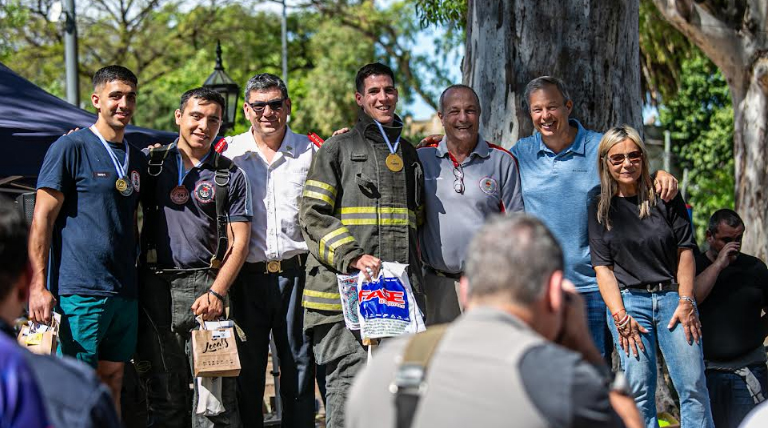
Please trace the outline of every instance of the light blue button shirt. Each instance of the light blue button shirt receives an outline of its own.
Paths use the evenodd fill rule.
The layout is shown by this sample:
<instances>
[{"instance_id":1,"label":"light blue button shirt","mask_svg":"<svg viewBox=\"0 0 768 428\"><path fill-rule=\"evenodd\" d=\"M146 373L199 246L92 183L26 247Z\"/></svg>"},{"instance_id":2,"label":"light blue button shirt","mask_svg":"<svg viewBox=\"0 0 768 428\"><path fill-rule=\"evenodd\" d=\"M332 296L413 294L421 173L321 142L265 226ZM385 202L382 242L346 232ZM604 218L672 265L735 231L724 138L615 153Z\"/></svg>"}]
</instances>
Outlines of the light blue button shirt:
<instances>
[{"instance_id":1,"label":"light blue button shirt","mask_svg":"<svg viewBox=\"0 0 768 428\"><path fill-rule=\"evenodd\" d=\"M569 119L570 126L578 127L578 132L572 145L556 154L545 145L539 132L518 141L511 150L518 160L526 212L540 218L552 232L563 248L565 260L565 276L574 283L580 292L598 291L594 270L591 265L588 241L588 220L587 213L589 202L599 192L600 186L597 168L597 150L602 134L587 130L575 119Z\"/></svg>"}]
</instances>

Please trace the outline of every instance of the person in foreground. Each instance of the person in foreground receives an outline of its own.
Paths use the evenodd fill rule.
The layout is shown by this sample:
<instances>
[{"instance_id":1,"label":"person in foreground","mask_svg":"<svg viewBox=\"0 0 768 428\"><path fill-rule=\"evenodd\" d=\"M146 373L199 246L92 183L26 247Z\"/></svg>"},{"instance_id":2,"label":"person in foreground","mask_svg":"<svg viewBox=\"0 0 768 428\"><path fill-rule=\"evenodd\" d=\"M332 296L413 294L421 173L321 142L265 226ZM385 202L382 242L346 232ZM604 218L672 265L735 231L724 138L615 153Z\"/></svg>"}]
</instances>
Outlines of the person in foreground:
<instances>
[{"instance_id":1,"label":"person in foreground","mask_svg":"<svg viewBox=\"0 0 768 428\"><path fill-rule=\"evenodd\" d=\"M83 363L69 357L57 358L53 356L33 354L17 345L12 324L21 314L29 296L31 275L27 246L28 235L27 226L13 202L0 195L0 427L15 427L34 428L38 427L95 428L117 428L121 426L108 387L101 383L94 370Z\"/></svg>"},{"instance_id":2,"label":"person in foreground","mask_svg":"<svg viewBox=\"0 0 768 428\"><path fill-rule=\"evenodd\" d=\"M598 171L601 183L601 194L590 204L589 221L589 240L592 260L601 294L608 308L609 326L621 358L623 368L647 427L658 427L655 402L656 376L656 344L661 349L671 378L680 399L682 427L712 427L713 423L704 372L700 324L693 292L695 266L694 261L692 227L681 195L666 203L656 195L649 172L647 153L637 131L626 125L613 128L604 134L598 148Z\"/></svg>"},{"instance_id":3,"label":"person in foreground","mask_svg":"<svg viewBox=\"0 0 768 428\"><path fill-rule=\"evenodd\" d=\"M583 299L563 276L563 252L550 231L538 220L528 215L515 213L508 216L495 216L482 227L469 246L465 276L460 279L460 295L466 311L451 324L432 327L422 334L402 337L386 342L356 379L347 406L347 427L517 427L603 427L622 426L622 418L628 426L641 426L641 420L631 398L610 389L609 373L600 353L590 338ZM411 363L412 349L420 347L431 337L437 339L429 343L434 351L421 365Z\"/></svg>"}]
</instances>

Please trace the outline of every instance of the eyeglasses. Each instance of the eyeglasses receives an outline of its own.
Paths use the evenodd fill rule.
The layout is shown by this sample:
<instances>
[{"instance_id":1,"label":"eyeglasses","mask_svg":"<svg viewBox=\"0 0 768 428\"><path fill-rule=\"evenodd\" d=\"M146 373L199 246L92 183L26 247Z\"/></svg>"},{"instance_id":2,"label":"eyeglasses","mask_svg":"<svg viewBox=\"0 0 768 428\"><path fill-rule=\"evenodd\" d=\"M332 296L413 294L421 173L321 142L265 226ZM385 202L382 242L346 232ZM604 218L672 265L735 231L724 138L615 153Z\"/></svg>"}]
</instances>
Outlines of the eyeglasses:
<instances>
[{"instance_id":1,"label":"eyeglasses","mask_svg":"<svg viewBox=\"0 0 768 428\"><path fill-rule=\"evenodd\" d=\"M454 167L453 172L455 178L454 185L454 189L456 193L463 194L465 190L464 180L464 175L462 166L460 164Z\"/></svg>"},{"instance_id":2,"label":"eyeglasses","mask_svg":"<svg viewBox=\"0 0 768 428\"><path fill-rule=\"evenodd\" d=\"M642 158L642 151L634 151L629 153L623 154L618 154L612 155L608 157L610 163L615 166L622 165L625 161L625 159L629 159L630 163L634 163L639 162Z\"/></svg>"},{"instance_id":3,"label":"eyeglasses","mask_svg":"<svg viewBox=\"0 0 768 428\"><path fill-rule=\"evenodd\" d=\"M252 110L257 113L263 113L266 107L269 106L271 110L276 112L282 110L285 99L281 98L282 99L278 99L264 102L258 102L248 103Z\"/></svg>"}]
</instances>

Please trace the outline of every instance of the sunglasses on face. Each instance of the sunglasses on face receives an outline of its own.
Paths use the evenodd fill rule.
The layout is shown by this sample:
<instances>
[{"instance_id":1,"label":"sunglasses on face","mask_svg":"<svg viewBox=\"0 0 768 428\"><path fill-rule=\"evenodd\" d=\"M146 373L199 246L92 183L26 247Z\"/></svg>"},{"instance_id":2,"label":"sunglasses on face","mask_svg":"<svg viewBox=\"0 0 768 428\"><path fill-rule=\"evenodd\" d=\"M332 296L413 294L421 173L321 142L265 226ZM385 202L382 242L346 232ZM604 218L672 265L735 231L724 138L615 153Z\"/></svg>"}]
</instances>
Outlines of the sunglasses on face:
<instances>
[{"instance_id":1,"label":"sunglasses on face","mask_svg":"<svg viewBox=\"0 0 768 428\"><path fill-rule=\"evenodd\" d=\"M269 106L272 111L279 111L283 108L283 104L284 100L283 98L264 102L258 102L248 103L252 110L257 113L263 113L266 107Z\"/></svg>"},{"instance_id":2,"label":"sunglasses on face","mask_svg":"<svg viewBox=\"0 0 768 428\"><path fill-rule=\"evenodd\" d=\"M629 163L634 163L639 162L642 158L642 151L634 151L629 153L623 154L615 154L607 157L609 161L612 165L617 166L623 164L626 158L631 162Z\"/></svg>"}]
</instances>

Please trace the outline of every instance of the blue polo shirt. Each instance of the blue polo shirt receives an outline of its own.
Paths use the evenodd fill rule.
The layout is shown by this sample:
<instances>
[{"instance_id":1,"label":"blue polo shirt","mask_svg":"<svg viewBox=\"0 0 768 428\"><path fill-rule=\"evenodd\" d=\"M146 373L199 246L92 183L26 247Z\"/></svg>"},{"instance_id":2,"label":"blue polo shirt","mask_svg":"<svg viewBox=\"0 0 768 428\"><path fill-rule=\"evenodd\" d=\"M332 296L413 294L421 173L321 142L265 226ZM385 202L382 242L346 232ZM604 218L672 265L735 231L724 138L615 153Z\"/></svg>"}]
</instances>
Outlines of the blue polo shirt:
<instances>
[{"instance_id":1,"label":"blue polo shirt","mask_svg":"<svg viewBox=\"0 0 768 428\"><path fill-rule=\"evenodd\" d=\"M595 274L591 264L588 236L588 207L590 199L599 193L600 185L597 169L597 151L602 134L585 129L576 119L569 119L570 125L578 127L578 132L572 145L556 154L543 143L539 132L518 141L511 150L518 160L526 212L539 218L552 232L562 247L565 259L565 277L572 281L580 292L598 291Z\"/></svg>"},{"instance_id":2,"label":"blue polo shirt","mask_svg":"<svg viewBox=\"0 0 768 428\"><path fill-rule=\"evenodd\" d=\"M215 195L218 190L214 182L213 147L209 156L202 162L187 172L182 183L189 193L189 197L185 204L176 204L171 199L171 192L178 185L179 173L178 159L179 153L174 142L163 164L161 173L155 179L154 196L160 207L157 220L152 224L144 223L142 237L153 235L156 246L158 266L164 268L195 269L208 267L217 245L216 210ZM227 208L228 222L250 222L252 217L252 204L248 181L245 174L239 167L230 172Z\"/></svg>"},{"instance_id":3,"label":"blue polo shirt","mask_svg":"<svg viewBox=\"0 0 768 428\"><path fill-rule=\"evenodd\" d=\"M463 173L464 193L457 193L454 188L457 178L454 174L455 167L444 138L439 144L418 149L418 155L424 169L425 191L425 224L420 230L420 246L424 263L434 269L450 273L462 273L465 267L466 251L471 239L489 216L496 213L523 211L524 207L518 171L514 156L504 148L488 143L478 136L478 144L460 166Z\"/></svg>"},{"instance_id":4,"label":"blue polo shirt","mask_svg":"<svg viewBox=\"0 0 768 428\"><path fill-rule=\"evenodd\" d=\"M134 190L130 196L122 196L115 187L117 173L107 150L89 127L59 138L47 151L37 182L37 189L49 188L61 192L64 196L64 201L54 225L52 237L49 279L49 288L60 295L111 296L117 295L128 298L136 298L136 270L135 265L138 253L135 232L135 217L145 165L145 158L140 151L127 144L130 154L130 163L127 173ZM109 142L110 146L122 163L124 158L126 144Z\"/></svg>"}]
</instances>

